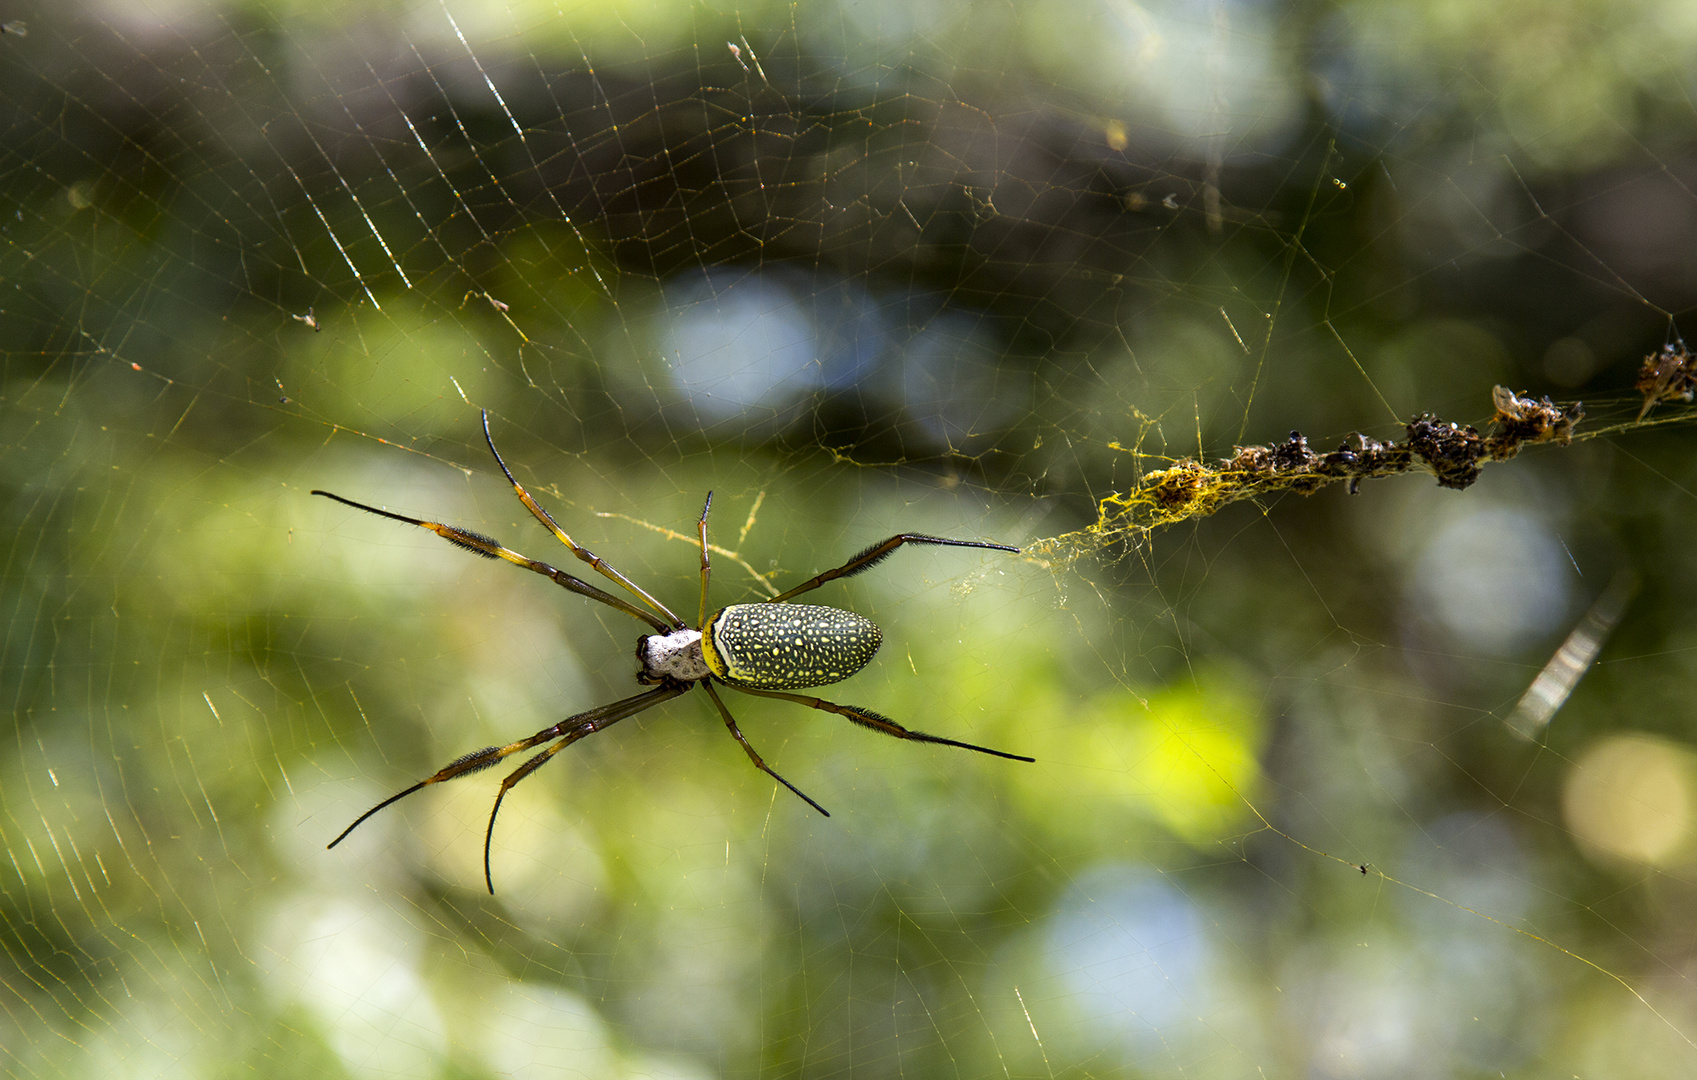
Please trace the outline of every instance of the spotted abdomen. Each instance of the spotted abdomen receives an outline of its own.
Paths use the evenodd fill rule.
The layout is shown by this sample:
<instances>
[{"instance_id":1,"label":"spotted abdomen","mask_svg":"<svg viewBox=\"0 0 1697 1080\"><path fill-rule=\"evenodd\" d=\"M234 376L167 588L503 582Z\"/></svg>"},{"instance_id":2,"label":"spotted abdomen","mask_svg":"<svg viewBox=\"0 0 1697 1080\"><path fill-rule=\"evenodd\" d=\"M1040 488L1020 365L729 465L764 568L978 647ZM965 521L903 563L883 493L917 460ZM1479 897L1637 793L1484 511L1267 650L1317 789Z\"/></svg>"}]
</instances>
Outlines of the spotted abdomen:
<instances>
[{"instance_id":1,"label":"spotted abdomen","mask_svg":"<svg viewBox=\"0 0 1697 1080\"><path fill-rule=\"evenodd\" d=\"M822 606L775 603L731 605L714 614L705 627L701 644L704 659L713 676L725 682L754 689L789 690L821 686L848 678L867 664L881 645L881 632L874 623L850 611Z\"/></svg>"}]
</instances>

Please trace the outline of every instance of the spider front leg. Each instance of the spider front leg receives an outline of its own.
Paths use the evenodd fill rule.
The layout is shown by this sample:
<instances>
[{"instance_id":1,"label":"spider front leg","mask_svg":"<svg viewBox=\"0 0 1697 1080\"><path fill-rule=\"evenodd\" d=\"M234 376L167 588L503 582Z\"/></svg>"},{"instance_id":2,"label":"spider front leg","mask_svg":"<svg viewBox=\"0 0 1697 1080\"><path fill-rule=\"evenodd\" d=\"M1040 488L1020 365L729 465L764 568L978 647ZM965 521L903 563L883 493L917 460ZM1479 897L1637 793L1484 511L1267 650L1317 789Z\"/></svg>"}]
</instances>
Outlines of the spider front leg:
<instances>
[{"instance_id":1,"label":"spider front leg","mask_svg":"<svg viewBox=\"0 0 1697 1080\"><path fill-rule=\"evenodd\" d=\"M502 780L487 826L484 858L487 889L494 896L490 861L490 853L496 817L507 793L511 788L534 772L559 752L580 739L687 691L687 685L670 682L658 688L573 717L556 726L561 741L528 759Z\"/></svg>"},{"instance_id":2,"label":"spider front leg","mask_svg":"<svg viewBox=\"0 0 1697 1080\"><path fill-rule=\"evenodd\" d=\"M565 737L570 742L685 692L687 687L670 684L572 716L531 736L503 746L491 746L462 756L429 777L382 801L362 814L328 844L326 848L334 848L357 827L384 808L425 787L489 768L507 757L557 738Z\"/></svg>"},{"instance_id":3,"label":"spider front leg","mask_svg":"<svg viewBox=\"0 0 1697 1080\"><path fill-rule=\"evenodd\" d=\"M658 600L615 569L601 557L574 541L516 479L507 466L493 443L487 410L481 414L487 444L499 466L521 501L531 513L581 560L587 563L598 572L622 586L669 620L673 628L680 629L686 625Z\"/></svg>"},{"instance_id":4,"label":"spider front leg","mask_svg":"<svg viewBox=\"0 0 1697 1080\"><path fill-rule=\"evenodd\" d=\"M506 547L492 537L446 524L414 518L375 507L322 490L314 489L309 494L325 497L347 506L389 519L429 530L456 546L487 558L501 559L549 578L567 590L605 604L647 623L663 634L674 628L654 615L546 563L532 559Z\"/></svg>"}]
</instances>

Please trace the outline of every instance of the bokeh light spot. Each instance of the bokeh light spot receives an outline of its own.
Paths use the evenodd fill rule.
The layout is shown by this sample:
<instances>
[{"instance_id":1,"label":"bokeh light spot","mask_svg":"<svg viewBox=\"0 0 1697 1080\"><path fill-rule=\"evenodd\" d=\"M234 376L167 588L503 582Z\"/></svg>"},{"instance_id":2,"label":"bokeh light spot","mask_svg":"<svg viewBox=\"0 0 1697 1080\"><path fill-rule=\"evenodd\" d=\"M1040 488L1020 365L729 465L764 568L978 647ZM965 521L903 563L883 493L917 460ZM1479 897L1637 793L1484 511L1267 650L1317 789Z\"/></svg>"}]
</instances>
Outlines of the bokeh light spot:
<instances>
[{"instance_id":1,"label":"bokeh light spot","mask_svg":"<svg viewBox=\"0 0 1697 1080\"><path fill-rule=\"evenodd\" d=\"M1697 776L1692 753L1673 743L1640 735L1620 735L1604 739L1579 758L1567 777L1562 794L1565 820L1583 847L1606 857L1663 866L1684 854L1690 838L1694 780Z\"/></svg>"}]
</instances>

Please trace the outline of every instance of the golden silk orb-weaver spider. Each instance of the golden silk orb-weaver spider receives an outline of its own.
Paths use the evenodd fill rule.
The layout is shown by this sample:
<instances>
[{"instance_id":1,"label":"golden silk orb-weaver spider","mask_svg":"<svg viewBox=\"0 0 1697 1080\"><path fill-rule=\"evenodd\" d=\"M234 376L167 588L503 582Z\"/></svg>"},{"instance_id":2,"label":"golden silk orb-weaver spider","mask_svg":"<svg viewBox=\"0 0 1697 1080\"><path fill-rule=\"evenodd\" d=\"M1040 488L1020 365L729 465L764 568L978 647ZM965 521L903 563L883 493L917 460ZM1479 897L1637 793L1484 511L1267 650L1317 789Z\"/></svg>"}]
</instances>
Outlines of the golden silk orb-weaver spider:
<instances>
[{"instance_id":1,"label":"golden silk orb-weaver spider","mask_svg":"<svg viewBox=\"0 0 1697 1080\"><path fill-rule=\"evenodd\" d=\"M574 541L517 481L494 446L486 411L482 417L486 442L504 475L529 512L580 560L636 597L640 606L549 565L523 555L480 533L387 511L320 490L310 492L375 515L430 530L455 545L487 558L500 559L543 575L569 591L614 608L655 628L637 641L638 682L654 689L573 715L526 738L468 753L363 813L327 846L332 849L375 813L424 787L489 768L507 757L552 742L503 778L486 829L484 864L487 886L493 895L490 850L496 817L507 792L570 744L699 686L705 691L729 731L753 763L824 816L831 816L822 806L769 767L744 736L714 686L720 684L749 695L780 699L843 716L859 725L900 739L957 747L1028 763L1032 758L912 730L872 710L788 692L826 685L848 678L867 664L881 645L880 629L866 618L844 609L788 602L829 582L869 570L905 544L979 548L1018 553L1018 547L902 532L872 546L845 562L763 602L728 605L708 616L707 602L710 573L707 525L712 496L709 491L698 522L701 588L697 624L692 628L658 600L591 551Z\"/></svg>"}]
</instances>

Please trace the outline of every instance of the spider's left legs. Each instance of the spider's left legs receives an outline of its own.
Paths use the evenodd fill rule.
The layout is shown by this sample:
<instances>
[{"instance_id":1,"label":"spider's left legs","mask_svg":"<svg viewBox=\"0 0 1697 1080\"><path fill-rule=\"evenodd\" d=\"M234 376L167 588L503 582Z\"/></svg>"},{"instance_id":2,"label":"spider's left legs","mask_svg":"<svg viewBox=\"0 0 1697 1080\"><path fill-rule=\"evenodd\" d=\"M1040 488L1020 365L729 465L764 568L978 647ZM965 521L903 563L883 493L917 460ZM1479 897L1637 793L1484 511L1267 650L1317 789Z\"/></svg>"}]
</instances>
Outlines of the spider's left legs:
<instances>
[{"instance_id":1,"label":"spider's left legs","mask_svg":"<svg viewBox=\"0 0 1697 1080\"><path fill-rule=\"evenodd\" d=\"M773 691L766 691L735 686L731 687L752 695L781 699L842 716L857 724L901 739L957 747L1016 761L1033 762L1033 758L992 749L982 746L932 735L906 728L890 718L864 708L833 703L812 696Z\"/></svg>"},{"instance_id":2,"label":"spider's left legs","mask_svg":"<svg viewBox=\"0 0 1697 1080\"><path fill-rule=\"evenodd\" d=\"M581 560L589 564L598 572L621 585L669 620L675 628L682 629L685 624L659 601L615 569L602 558L573 540L514 477L493 443L487 411L483 411L482 418L487 444L501 469L517 495L530 512Z\"/></svg>"},{"instance_id":3,"label":"spider's left legs","mask_svg":"<svg viewBox=\"0 0 1697 1080\"><path fill-rule=\"evenodd\" d=\"M701 585L700 606L698 620L696 625L698 629L704 627L706 622L710 565L707 537L707 520L712 498L712 492L708 491L699 522L699 537L701 549Z\"/></svg>"},{"instance_id":4,"label":"spider's left legs","mask_svg":"<svg viewBox=\"0 0 1697 1080\"><path fill-rule=\"evenodd\" d=\"M772 777L827 818L831 815L823 807L769 767L751 745L740 730L710 681L703 680L702 685L720 713L729 731L742 747L755 766Z\"/></svg>"},{"instance_id":5,"label":"spider's left legs","mask_svg":"<svg viewBox=\"0 0 1697 1080\"><path fill-rule=\"evenodd\" d=\"M826 571L766 601L770 603L782 602L834 580L855 575L871 568L886 558L898 548L907 543L927 545L978 548L1019 553L1019 548L995 543L944 538L918 534L898 534L882 542L872 545L837 568Z\"/></svg>"},{"instance_id":6,"label":"spider's left legs","mask_svg":"<svg viewBox=\"0 0 1697 1080\"><path fill-rule=\"evenodd\" d=\"M530 558L505 547L494 538L446 524L414 518L365 504L322 490L314 489L310 494L325 497L347 506L382 517L430 530L456 546L487 558L497 558L545 576L570 591L613 607L650 624L660 633L668 633L674 628L655 615L589 584L548 564Z\"/></svg>"}]
</instances>

